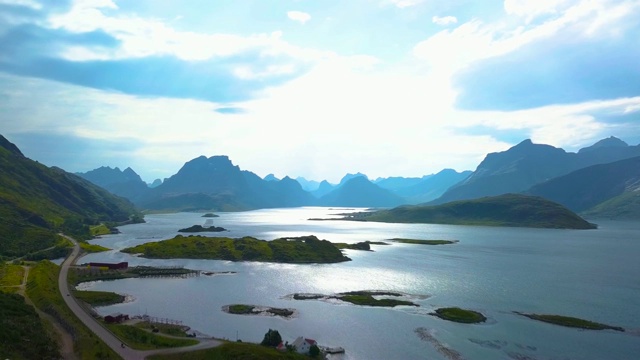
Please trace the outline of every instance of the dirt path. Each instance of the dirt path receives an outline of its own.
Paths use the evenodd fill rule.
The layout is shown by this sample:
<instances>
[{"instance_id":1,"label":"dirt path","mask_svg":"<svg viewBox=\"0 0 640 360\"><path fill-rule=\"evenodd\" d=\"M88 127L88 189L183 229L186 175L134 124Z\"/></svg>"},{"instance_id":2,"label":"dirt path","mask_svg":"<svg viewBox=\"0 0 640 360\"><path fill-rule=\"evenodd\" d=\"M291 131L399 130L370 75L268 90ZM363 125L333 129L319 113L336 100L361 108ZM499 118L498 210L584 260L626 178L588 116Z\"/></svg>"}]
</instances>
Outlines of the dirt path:
<instances>
[{"instance_id":1,"label":"dirt path","mask_svg":"<svg viewBox=\"0 0 640 360\"><path fill-rule=\"evenodd\" d=\"M32 302L26 294L26 286L28 279L28 275L30 270L30 266L23 266L24 270L24 277L18 293L24 297L26 303L32 306L41 318L47 320L52 326L57 335L57 341L60 347L60 351L63 359L68 360L80 360L74 352L74 344L72 336L66 331L64 329L54 317L39 310Z\"/></svg>"}]
</instances>

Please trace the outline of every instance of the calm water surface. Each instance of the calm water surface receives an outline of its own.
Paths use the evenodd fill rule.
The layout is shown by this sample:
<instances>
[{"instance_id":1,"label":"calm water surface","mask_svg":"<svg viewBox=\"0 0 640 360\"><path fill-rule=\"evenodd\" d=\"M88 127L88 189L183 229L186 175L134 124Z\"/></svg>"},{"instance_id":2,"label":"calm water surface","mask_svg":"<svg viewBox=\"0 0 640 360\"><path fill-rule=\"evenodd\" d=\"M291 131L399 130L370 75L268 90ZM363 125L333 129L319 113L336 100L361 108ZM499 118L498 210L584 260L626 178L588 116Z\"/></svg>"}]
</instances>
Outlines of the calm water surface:
<instances>
[{"instance_id":1,"label":"calm water surface","mask_svg":"<svg viewBox=\"0 0 640 360\"><path fill-rule=\"evenodd\" d=\"M325 218L347 210L322 208L292 208L220 214L213 224L229 229L223 236L237 237L252 236L267 240L285 236L313 235L335 242L383 241L393 237L458 240L458 244L439 246L400 244L371 246L374 252L345 251L354 261L324 265L301 265L178 259L172 260L151 260L120 253L119 249L175 236L180 228L205 223L200 213L148 215L145 223L120 227L122 234L106 236L91 242L115 249L108 252L88 255L79 261L128 261L130 265L178 266L209 271L238 271L235 275L202 276L184 279L132 279L92 283L88 288L131 295L135 301L97 309L103 315L118 312L149 315L182 321L196 330L216 337L259 342L268 328L277 329L285 340L293 341L298 335L316 339L321 345L345 347L347 359L639 359L640 352L640 224L627 222L600 222L598 230L559 230L413 224L392 224L332 221L307 221L315 217ZM390 290L413 294L420 307L376 308L316 301L290 301L285 295L299 292L329 294L354 290ZM516 315L513 311L568 315L622 327L628 332L578 330L538 322ZM293 308L300 312L296 318L288 320L272 317L230 315L221 311L221 306L236 303ZM448 322L428 315L434 308L456 306L482 311L489 319L485 324L470 325ZM416 328L424 328L430 339L421 339Z\"/></svg>"}]
</instances>

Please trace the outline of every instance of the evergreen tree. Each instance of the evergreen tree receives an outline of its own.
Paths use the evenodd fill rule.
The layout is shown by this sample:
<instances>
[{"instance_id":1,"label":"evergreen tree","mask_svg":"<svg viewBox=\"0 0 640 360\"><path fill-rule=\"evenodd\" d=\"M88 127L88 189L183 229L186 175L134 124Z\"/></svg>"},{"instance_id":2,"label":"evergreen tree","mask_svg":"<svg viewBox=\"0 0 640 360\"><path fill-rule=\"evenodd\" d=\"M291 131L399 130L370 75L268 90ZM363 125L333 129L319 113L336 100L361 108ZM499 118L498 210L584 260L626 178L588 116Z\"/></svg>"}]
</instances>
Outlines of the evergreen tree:
<instances>
[{"instance_id":1,"label":"evergreen tree","mask_svg":"<svg viewBox=\"0 0 640 360\"><path fill-rule=\"evenodd\" d=\"M277 347L282 341L282 340L281 336L277 330L275 330L269 329L267 333L266 333L262 342L261 341L261 345L271 347Z\"/></svg>"}]
</instances>

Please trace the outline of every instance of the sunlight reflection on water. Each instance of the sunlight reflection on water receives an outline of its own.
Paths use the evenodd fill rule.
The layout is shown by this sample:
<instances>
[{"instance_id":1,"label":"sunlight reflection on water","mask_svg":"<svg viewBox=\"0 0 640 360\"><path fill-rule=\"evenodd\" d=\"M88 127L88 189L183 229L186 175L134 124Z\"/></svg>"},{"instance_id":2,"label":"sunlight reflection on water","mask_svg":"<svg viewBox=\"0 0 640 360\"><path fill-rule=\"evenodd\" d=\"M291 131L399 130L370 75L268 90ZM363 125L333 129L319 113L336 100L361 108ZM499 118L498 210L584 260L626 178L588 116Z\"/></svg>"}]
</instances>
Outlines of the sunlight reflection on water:
<instances>
[{"instance_id":1,"label":"sunlight reflection on water","mask_svg":"<svg viewBox=\"0 0 640 360\"><path fill-rule=\"evenodd\" d=\"M91 288L130 294L135 302L99 308L100 315L118 312L134 314L144 313L181 320L204 333L233 339L238 330L244 340L259 342L268 328L275 328L291 340L301 335L315 338L322 343L347 348L347 359L402 359L443 358L443 354L416 334L416 328L428 328L439 343L445 344L469 359L504 359L519 355L534 358L599 359L604 358L631 359L640 352L640 344L636 337L621 333L579 331L536 322L513 314L512 310L565 314L630 328L640 328L640 309L627 304L640 296L637 279L640 269L636 256L640 251L640 228L637 224L607 223L598 230L580 231L500 228L417 224L391 224L333 221L306 221L311 218L338 213L340 209L300 208L262 210L237 213L220 213L213 223L230 230L222 236L238 237L249 236L270 240L278 237L312 235L335 242L384 241L393 237L460 240L456 245L430 246L404 244L372 245L373 252L345 251L354 261L335 264L317 265L275 264L183 259L157 260L132 257L117 250L142 243L170 238L178 234L177 229L205 222L200 214L184 213L147 216L147 223L121 227L122 233L91 241L116 250L86 256L82 261L129 261L131 265L171 265L211 271L238 271L236 275L175 279L134 279L94 283ZM333 302L288 300L284 296L295 293L333 294L355 290L388 290L430 297L415 300L422 307L376 308ZM220 308L233 302L298 309L299 317L290 320L267 317L241 317L223 313ZM466 325L447 322L427 315L439 306L459 306L483 311L491 321L483 325ZM384 332L384 342L380 341L381 328Z\"/></svg>"}]
</instances>

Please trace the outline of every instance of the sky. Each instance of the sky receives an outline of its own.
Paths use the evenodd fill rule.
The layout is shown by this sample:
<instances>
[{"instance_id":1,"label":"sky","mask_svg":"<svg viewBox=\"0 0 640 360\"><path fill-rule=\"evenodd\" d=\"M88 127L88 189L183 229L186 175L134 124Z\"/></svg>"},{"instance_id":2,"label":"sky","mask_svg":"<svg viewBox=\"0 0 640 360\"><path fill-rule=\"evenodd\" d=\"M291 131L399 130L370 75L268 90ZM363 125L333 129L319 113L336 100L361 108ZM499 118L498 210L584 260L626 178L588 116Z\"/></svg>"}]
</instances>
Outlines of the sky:
<instances>
[{"instance_id":1,"label":"sky","mask_svg":"<svg viewBox=\"0 0 640 360\"><path fill-rule=\"evenodd\" d=\"M635 146L640 139L640 0L453 0L445 1L423 0L180 0L0 0L0 133L32 159L73 172L84 172L103 166L132 168L148 182L175 174L185 162L199 156L228 155L234 164L263 176L270 174L336 182L346 173L363 172L371 178L395 176L423 176L445 169L474 170L487 153L502 151L526 139L574 151L613 135Z\"/></svg>"}]
</instances>

